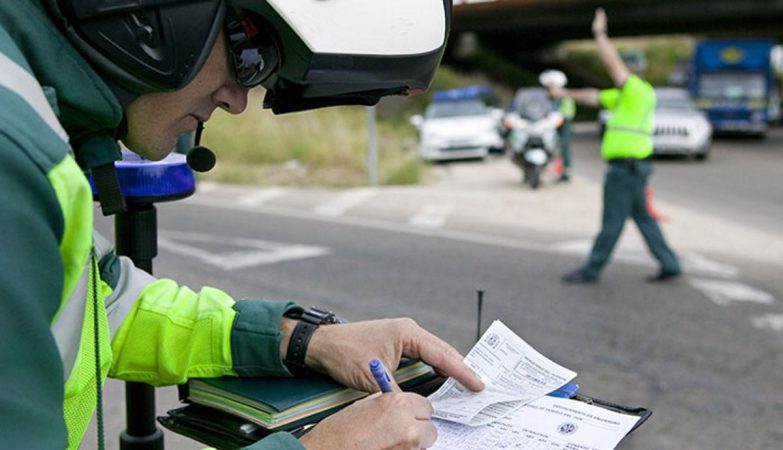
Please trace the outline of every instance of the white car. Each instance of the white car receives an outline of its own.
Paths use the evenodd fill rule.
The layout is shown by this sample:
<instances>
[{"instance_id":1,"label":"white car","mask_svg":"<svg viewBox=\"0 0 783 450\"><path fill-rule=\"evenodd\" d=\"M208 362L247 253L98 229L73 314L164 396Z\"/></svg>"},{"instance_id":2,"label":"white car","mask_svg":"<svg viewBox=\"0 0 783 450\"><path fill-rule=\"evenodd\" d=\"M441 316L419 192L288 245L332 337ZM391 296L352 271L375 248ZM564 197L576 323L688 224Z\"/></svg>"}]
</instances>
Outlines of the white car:
<instances>
[{"instance_id":1,"label":"white car","mask_svg":"<svg viewBox=\"0 0 783 450\"><path fill-rule=\"evenodd\" d=\"M411 117L411 123L419 129L420 136L419 151L421 157L429 161L479 158L485 158L492 149L499 149L503 147L503 140L500 133L500 121L502 117L502 110L488 106L479 99L467 99L463 100L439 101L429 105L423 116L419 115Z\"/></svg>"},{"instance_id":2,"label":"white car","mask_svg":"<svg viewBox=\"0 0 783 450\"><path fill-rule=\"evenodd\" d=\"M712 126L702 112L696 108L687 90L676 88L656 88L657 103L654 122L653 147L654 155L679 155L694 156L698 159L703 160L708 156L712 139Z\"/></svg>"},{"instance_id":3,"label":"white car","mask_svg":"<svg viewBox=\"0 0 783 450\"><path fill-rule=\"evenodd\" d=\"M654 121L653 142L653 155L678 155L693 156L703 161L709 154L712 138L712 126L703 113L694 104L688 91L680 88L655 88L657 102ZM599 126L602 133L605 131L605 127L611 116L611 112L603 109L599 113Z\"/></svg>"}]
</instances>

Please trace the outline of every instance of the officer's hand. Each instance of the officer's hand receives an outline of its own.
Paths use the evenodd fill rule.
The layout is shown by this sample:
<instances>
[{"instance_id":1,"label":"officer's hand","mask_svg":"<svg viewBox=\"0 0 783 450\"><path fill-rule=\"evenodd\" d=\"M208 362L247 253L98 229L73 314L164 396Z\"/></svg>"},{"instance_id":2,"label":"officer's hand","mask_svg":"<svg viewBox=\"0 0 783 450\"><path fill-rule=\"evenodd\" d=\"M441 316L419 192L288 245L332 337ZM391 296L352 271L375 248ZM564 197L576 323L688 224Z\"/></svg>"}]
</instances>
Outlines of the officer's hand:
<instances>
[{"instance_id":1,"label":"officer's hand","mask_svg":"<svg viewBox=\"0 0 783 450\"><path fill-rule=\"evenodd\" d=\"M307 366L327 374L339 382L366 392L375 392L379 389L368 367L370 361L375 358L380 359L392 376L402 356L420 359L432 366L441 374L452 377L473 391L480 391L485 387L476 374L462 362L462 357L456 349L437 337L423 329L411 319L385 319L381 320L332 325L322 325L314 333L309 344L305 362Z\"/></svg>"},{"instance_id":2,"label":"officer's hand","mask_svg":"<svg viewBox=\"0 0 783 450\"><path fill-rule=\"evenodd\" d=\"M596 8L594 19L592 25L592 31L594 35L603 34L607 34L607 17L604 8Z\"/></svg>"},{"instance_id":3,"label":"officer's hand","mask_svg":"<svg viewBox=\"0 0 783 450\"><path fill-rule=\"evenodd\" d=\"M388 394L376 394L359 401L322 421L308 433L300 439L300 443L308 450L335 450L354 449L369 450L398 449L419 449L431 447L437 439L437 431L431 420L432 408L428 400L416 394L408 393L390 393Z\"/></svg>"}]
</instances>

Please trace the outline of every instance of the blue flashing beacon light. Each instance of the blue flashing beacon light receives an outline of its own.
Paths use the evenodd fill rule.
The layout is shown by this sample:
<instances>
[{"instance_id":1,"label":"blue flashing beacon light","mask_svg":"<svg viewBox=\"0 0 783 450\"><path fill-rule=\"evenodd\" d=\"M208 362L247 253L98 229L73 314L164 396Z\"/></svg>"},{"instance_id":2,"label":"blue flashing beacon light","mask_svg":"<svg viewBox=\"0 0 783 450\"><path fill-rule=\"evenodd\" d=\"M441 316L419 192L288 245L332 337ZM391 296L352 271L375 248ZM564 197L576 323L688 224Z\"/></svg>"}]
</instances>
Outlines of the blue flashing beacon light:
<instances>
[{"instance_id":1,"label":"blue flashing beacon light","mask_svg":"<svg viewBox=\"0 0 783 450\"><path fill-rule=\"evenodd\" d=\"M476 99L483 99L493 97L494 95L492 88L486 85L471 85L473 86L468 86L433 92L432 97L432 101L456 101Z\"/></svg>"},{"instance_id":2,"label":"blue flashing beacon light","mask_svg":"<svg viewBox=\"0 0 783 450\"><path fill-rule=\"evenodd\" d=\"M185 155L174 153L159 161L153 161L147 160L128 150L122 149L122 160L115 162L115 167L121 191L128 201L139 203L149 203L178 200L189 196L195 192L196 184L194 172L187 164ZM91 176L90 182L94 195L96 191L93 179Z\"/></svg>"}]
</instances>

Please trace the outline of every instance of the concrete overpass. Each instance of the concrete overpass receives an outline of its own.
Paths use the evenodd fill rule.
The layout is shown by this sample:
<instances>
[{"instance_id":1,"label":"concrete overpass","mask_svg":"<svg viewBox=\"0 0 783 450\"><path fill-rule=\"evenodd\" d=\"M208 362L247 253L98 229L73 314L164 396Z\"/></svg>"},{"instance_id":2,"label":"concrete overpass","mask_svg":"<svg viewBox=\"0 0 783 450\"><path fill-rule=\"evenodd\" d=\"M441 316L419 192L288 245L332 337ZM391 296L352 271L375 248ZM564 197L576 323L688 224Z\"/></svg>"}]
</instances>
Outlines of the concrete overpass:
<instances>
[{"instance_id":1,"label":"concrete overpass","mask_svg":"<svg viewBox=\"0 0 783 450\"><path fill-rule=\"evenodd\" d=\"M726 35L735 36L783 36L783 0L536 0L455 0L453 16L452 33L456 37L465 32L474 32L483 45L508 55L521 49L538 48L565 40L590 38L590 24L596 7L603 6L608 12L610 35L615 37L666 34Z\"/></svg>"},{"instance_id":2,"label":"concrete overpass","mask_svg":"<svg viewBox=\"0 0 783 450\"><path fill-rule=\"evenodd\" d=\"M574 85L601 85L609 82L582 68L558 59L557 54L551 51L554 45L567 40L591 38L591 24L595 9L600 6L605 8L609 17L609 32L611 37L626 37L671 34L687 34L695 36L715 37L719 36L748 37L760 36L778 38L783 36L783 0L454 0L452 31L446 62L457 67L470 68L480 67L490 77L513 86L536 84L536 73L542 69L558 67L567 72Z\"/></svg>"}]
</instances>

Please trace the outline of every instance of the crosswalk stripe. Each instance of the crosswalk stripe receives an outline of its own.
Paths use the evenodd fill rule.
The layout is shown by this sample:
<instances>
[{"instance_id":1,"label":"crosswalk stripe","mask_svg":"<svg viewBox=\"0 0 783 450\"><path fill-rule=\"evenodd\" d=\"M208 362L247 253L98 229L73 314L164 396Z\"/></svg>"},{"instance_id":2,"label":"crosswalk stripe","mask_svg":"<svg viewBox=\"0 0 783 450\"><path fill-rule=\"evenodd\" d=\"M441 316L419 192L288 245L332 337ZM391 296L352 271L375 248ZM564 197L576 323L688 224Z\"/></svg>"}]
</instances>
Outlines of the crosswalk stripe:
<instances>
[{"instance_id":1,"label":"crosswalk stripe","mask_svg":"<svg viewBox=\"0 0 783 450\"><path fill-rule=\"evenodd\" d=\"M721 280L698 278L694 278L689 281L691 285L702 292L714 303L723 306L729 305L735 303L748 303L771 304L776 300L771 294L766 292L752 287L746 284L736 281Z\"/></svg>"},{"instance_id":2,"label":"crosswalk stripe","mask_svg":"<svg viewBox=\"0 0 783 450\"><path fill-rule=\"evenodd\" d=\"M422 208L413 216L408 221L411 225L428 228L442 228L454 208L454 204L428 204Z\"/></svg>"},{"instance_id":3,"label":"crosswalk stripe","mask_svg":"<svg viewBox=\"0 0 783 450\"><path fill-rule=\"evenodd\" d=\"M255 190L245 195L241 196L236 199L237 204L244 206L259 206L269 201L281 196L286 192L285 189L277 187L271 187L273 188Z\"/></svg>"},{"instance_id":4,"label":"crosswalk stripe","mask_svg":"<svg viewBox=\"0 0 783 450\"><path fill-rule=\"evenodd\" d=\"M220 185L221 184L213 182L205 181L199 181L197 184L197 193L203 194L213 192L218 190Z\"/></svg>"},{"instance_id":5,"label":"crosswalk stripe","mask_svg":"<svg viewBox=\"0 0 783 450\"><path fill-rule=\"evenodd\" d=\"M250 238L232 237L201 233L187 232L171 230L160 230L158 242L160 248L178 255L192 258L225 270L232 270L287 261L312 258L330 254L330 249L326 247L300 244L275 242ZM215 244L219 245L224 250L215 252Z\"/></svg>"},{"instance_id":6,"label":"crosswalk stripe","mask_svg":"<svg viewBox=\"0 0 783 450\"><path fill-rule=\"evenodd\" d=\"M768 314L759 316L752 318L752 324L756 327L762 329L768 329L779 332L783 331L783 314Z\"/></svg>"},{"instance_id":7,"label":"crosswalk stripe","mask_svg":"<svg viewBox=\"0 0 783 450\"><path fill-rule=\"evenodd\" d=\"M328 216L340 216L349 210L359 205L377 194L377 188L359 188L349 190L337 196L325 203L313 209L316 214Z\"/></svg>"}]
</instances>

